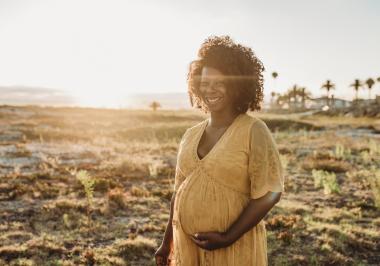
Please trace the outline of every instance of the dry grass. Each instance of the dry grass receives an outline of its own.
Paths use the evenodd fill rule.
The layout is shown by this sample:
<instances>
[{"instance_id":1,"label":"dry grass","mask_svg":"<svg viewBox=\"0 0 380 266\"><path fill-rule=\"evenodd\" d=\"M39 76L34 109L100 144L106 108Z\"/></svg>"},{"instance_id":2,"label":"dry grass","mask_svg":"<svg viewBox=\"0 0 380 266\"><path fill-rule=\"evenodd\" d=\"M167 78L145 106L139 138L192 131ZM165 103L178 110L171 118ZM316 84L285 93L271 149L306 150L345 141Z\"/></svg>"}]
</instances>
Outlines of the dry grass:
<instances>
[{"instance_id":1,"label":"dry grass","mask_svg":"<svg viewBox=\"0 0 380 266\"><path fill-rule=\"evenodd\" d=\"M31 107L0 107L0 125L4 128L0 133L0 265L154 265L153 254L162 238L168 218L178 143L185 129L204 119L204 115L191 111L141 111L80 108L43 108ZM285 192L281 200L265 218L268 231L269 265L376 265L379 261L380 224L378 202L379 198L380 140L375 134L357 135L357 127L365 128L379 124L379 120L346 118L307 117L297 114L285 115L258 114L272 130L281 154L281 160L286 170ZM77 170L86 170L94 180L91 212L88 212L86 193L81 183L73 174ZM335 175L334 180L322 180L322 187L339 186L339 193L324 193L324 189L315 185L313 171L328 171L326 176Z\"/></svg>"}]
</instances>

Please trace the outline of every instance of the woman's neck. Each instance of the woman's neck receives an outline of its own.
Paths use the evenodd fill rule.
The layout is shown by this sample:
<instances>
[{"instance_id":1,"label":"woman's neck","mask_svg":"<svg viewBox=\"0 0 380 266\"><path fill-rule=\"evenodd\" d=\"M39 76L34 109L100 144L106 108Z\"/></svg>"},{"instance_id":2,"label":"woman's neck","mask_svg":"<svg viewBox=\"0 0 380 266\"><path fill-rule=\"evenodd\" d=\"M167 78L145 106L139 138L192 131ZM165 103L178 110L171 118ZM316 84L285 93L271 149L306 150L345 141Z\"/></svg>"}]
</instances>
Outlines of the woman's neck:
<instances>
[{"instance_id":1,"label":"woman's neck","mask_svg":"<svg viewBox=\"0 0 380 266\"><path fill-rule=\"evenodd\" d=\"M234 112L230 110L222 110L224 111L215 112L211 112L210 115L210 124L208 124L212 127L218 128L223 127L228 127L234 120L239 114L238 112Z\"/></svg>"}]
</instances>

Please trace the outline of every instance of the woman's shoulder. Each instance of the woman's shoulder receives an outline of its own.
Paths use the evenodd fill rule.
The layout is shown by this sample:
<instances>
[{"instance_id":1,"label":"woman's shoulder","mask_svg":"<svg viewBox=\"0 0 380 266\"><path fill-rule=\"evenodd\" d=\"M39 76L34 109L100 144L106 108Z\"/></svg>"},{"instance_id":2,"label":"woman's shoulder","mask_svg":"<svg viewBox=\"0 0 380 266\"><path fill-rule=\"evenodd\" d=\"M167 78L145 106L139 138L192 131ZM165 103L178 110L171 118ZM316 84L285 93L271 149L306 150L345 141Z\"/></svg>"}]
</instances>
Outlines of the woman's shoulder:
<instances>
[{"instance_id":1,"label":"woman's shoulder","mask_svg":"<svg viewBox=\"0 0 380 266\"><path fill-rule=\"evenodd\" d=\"M244 126L250 130L248 131L250 131L255 128L258 129L267 127L266 123L261 118L254 114L250 114L246 113L245 115L244 113L243 126Z\"/></svg>"},{"instance_id":2,"label":"woman's shoulder","mask_svg":"<svg viewBox=\"0 0 380 266\"><path fill-rule=\"evenodd\" d=\"M184 137L188 137L193 135L197 133L202 128L205 122L206 124L207 120L208 119L205 119L201 121L192 126L191 126L185 130Z\"/></svg>"},{"instance_id":3,"label":"woman's shoulder","mask_svg":"<svg viewBox=\"0 0 380 266\"><path fill-rule=\"evenodd\" d=\"M245 114L244 120L242 124L242 129L238 131L243 133L243 131L245 135L249 140L250 138L261 139L271 134L269 129L265 121L256 115L254 114Z\"/></svg>"}]
</instances>

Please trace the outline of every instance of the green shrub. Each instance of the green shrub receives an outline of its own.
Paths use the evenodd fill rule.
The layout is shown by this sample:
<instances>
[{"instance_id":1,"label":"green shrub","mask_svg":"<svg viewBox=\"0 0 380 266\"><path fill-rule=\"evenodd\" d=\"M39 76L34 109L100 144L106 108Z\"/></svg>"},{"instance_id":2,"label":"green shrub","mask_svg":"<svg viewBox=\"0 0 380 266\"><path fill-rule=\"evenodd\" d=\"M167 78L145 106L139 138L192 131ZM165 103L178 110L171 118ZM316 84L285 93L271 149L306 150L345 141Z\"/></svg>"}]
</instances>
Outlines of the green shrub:
<instances>
[{"instance_id":1,"label":"green shrub","mask_svg":"<svg viewBox=\"0 0 380 266\"><path fill-rule=\"evenodd\" d=\"M313 169L312 171L312 175L314 179L314 184L315 188L319 188L323 187L324 191L324 194L338 193L340 192L340 188L338 183L337 182L335 173L331 173L327 171Z\"/></svg>"},{"instance_id":2,"label":"green shrub","mask_svg":"<svg viewBox=\"0 0 380 266\"><path fill-rule=\"evenodd\" d=\"M376 140L371 139L369 142L369 152L371 156L373 156L380 155L380 144L375 141Z\"/></svg>"},{"instance_id":3,"label":"green shrub","mask_svg":"<svg viewBox=\"0 0 380 266\"><path fill-rule=\"evenodd\" d=\"M369 176L369 181L373 195L375 206L378 208L380 208L380 169L375 169L375 167L372 167L371 171L373 174Z\"/></svg>"},{"instance_id":4,"label":"green shrub","mask_svg":"<svg viewBox=\"0 0 380 266\"><path fill-rule=\"evenodd\" d=\"M88 222L90 226L91 220L90 216L93 203L93 195L94 191L95 179L94 179L90 176L86 170L80 170L80 171L76 173L76 177L81 183L83 185L87 200L87 212Z\"/></svg>"},{"instance_id":5,"label":"green shrub","mask_svg":"<svg viewBox=\"0 0 380 266\"><path fill-rule=\"evenodd\" d=\"M349 148L345 148L344 145L338 143L338 144L335 145L335 148L333 156L338 159L341 160L350 160L351 158L351 149Z\"/></svg>"}]
</instances>

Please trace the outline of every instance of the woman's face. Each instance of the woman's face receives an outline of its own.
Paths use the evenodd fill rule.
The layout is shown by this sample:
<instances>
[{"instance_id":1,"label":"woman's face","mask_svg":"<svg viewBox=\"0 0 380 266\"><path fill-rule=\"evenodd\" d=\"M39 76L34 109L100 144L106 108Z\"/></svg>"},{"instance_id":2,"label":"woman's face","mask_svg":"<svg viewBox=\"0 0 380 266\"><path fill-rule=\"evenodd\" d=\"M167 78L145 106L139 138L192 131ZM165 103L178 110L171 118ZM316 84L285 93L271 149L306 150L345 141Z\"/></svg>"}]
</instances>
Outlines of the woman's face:
<instances>
[{"instance_id":1,"label":"woman's face","mask_svg":"<svg viewBox=\"0 0 380 266\"><path fill-rule=\"evenodd\" d=\"M207 106L210 112L217 112L226 109L233 109L233 103L232 98L226 86L225 80L225 76L218 70L214 68L205 66L202 70L200 85L199 89L200 91L201 97L203 101Z\"/></svg>"}]
</instances>

